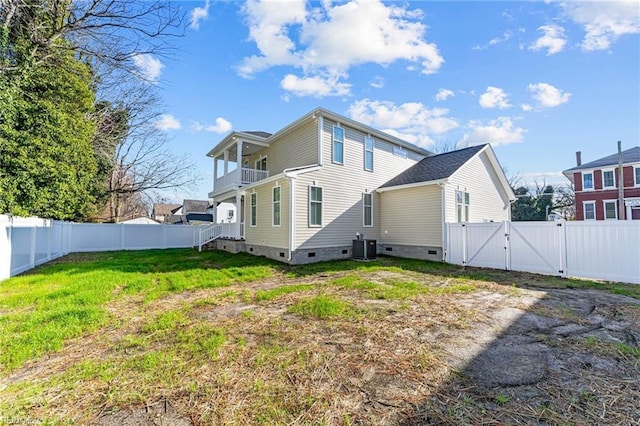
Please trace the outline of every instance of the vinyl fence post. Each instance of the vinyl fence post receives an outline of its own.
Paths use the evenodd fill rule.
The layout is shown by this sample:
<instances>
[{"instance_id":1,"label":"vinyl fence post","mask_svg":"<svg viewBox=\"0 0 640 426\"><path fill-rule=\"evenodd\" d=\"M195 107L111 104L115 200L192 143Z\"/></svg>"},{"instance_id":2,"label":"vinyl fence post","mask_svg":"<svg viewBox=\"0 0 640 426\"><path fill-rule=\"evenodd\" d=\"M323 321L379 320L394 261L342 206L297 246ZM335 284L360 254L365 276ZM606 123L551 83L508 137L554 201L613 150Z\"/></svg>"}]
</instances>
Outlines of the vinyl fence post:
<instances>
[{"instance_id":1,"label":"vinyl fence post","mask_svg":"<svg viewBox=\"0 0 640 426\"><path fill-rule=\"evenodd\" d=\"M511 221L504 221L504 238L505 260L505 270L511 270L511 250L510 237L510 233Z\"/></svg>"},{"instance_id":2,"label":"vinyl fence post","mask_svg":"<svg viewBox=\"0 0 640 426\"><path fill-rule=\"evenodd\" d=\"M48 223L47 231L48 233L48 237L47 241L48 245L47 256L46 260L49 261L52 259L52 244L53 224L53 220L49 218Z\"/></svg>"},{"instance_id":3,"label":"vinyl fence post","mask_svg":"<svg viewBox=\"0 0 640 426\"><path fill-rule=\"evenodd\" d=\"M462 244L463 248L462 257L462 262L463 266L466 266L467 262L468 247L467 246L467 228L465 223L463 223L462 226Z\"/></svg>"},{"instance_id":4,"label":"vinyl fence post","mask_svg":"<svg viewBox=\"0 0 640 426\"><path fill-rule=\"evenodd\" d=\"M558 227L560 247L559 253L560 257L560 272L562 277L568 277L567 252L567 229L566 222L567 221L563 220L558 223Z\"/></svg>"},{"instance_id":5,"label":"vinyl fence post","mask_svg":"<svg viewBox=\"0 0 640 426\"><path fill-rule=\"evenodd\" d=\"M124 228L124 224L120 223L120 249L123 250L125 249L125 241Z\"/></svg>"},{"instance_id":6,"label":"vinyl fence post","mask_svg":"<svg viewBox=\"0 0 640 426\"><path fill-rule=\"evenodd\" d=\"M161 236L161 247L164 249L168 248L167 247L166 229L166 225L162 224L161 225L161 231L162 229Z\"/></svg>"},{"instance_id":7,"label":"vinyl fence post","mask_svg":"<svg viewBox=\"0 0 640 426\"><path fill-rule=\"evenodd\" d=\"M36 238L37 224L33 221L33 226L31 227L31 231L30 238L31 236L30 247L30 268L34 268L35 266Z\"/></svg>"}]
</instances>

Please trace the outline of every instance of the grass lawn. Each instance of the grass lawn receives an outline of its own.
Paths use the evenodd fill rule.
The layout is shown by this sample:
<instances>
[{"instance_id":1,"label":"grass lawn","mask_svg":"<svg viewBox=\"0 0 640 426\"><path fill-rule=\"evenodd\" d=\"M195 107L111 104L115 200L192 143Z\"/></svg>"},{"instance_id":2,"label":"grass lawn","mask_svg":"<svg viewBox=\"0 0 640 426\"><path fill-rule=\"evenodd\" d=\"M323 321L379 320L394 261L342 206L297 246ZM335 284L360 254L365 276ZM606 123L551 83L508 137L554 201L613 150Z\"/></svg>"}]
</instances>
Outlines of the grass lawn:
<instances>
[{"instance_id":1,"label":"grass lawn","mask_svg":"<svg viewBox=\"0 0 640 426\"><path fill-rule=\"evenodd\" d=\"M516 303L522 288L595 288L640 299L640 286L601 283L469 268L431 262L386 258L368 262L342 261L292 267L249 255L176 249L70 255L18 277L0 282L0 419L37 420L47 423L87 423L116 424L140 420L150 412L161 411L166 423L193 424L395 424L440 389L457 373L443 354L444 337L466 332L483 321L483 310L457 302L475 295L497 294ZM444 412L431 419L436 423L456 423L457 415ZM623 347L631 358L640 356L633 347ZM499 413L510 401L496 402Z\"/></svg>"}]
</instances>

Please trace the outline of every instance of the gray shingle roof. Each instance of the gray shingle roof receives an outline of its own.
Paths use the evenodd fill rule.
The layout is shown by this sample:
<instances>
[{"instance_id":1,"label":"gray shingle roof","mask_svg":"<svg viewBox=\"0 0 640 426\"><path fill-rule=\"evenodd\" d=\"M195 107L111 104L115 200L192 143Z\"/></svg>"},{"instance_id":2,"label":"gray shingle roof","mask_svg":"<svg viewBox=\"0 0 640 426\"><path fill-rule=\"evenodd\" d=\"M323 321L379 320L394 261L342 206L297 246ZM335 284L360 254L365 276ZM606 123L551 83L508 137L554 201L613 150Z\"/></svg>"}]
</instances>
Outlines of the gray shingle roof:
<instances>
[{"instance_id":1,"label":"gray shingle roof","mask_svg":"<svg viewBox=\"0 0 640 426\"><path fill-rule=\"evenodd\" d=\"M479 145L445 153L427 157L382 185L381 188L410 184L415 183L433 181L448 178L466 162L478 152L486 146L484 145Z\"/></svg>"},{"instance_id":2,"label":"gray shingle roof","mask_svg":"<svg viewBox=\"0 0 640 426\"><path fill-rule=\"evenodd\" d=\"M180 205L178 204L158 203L154 203L153 206L153 213L156 215L169 215L171 214L173 209L180 207Z\"/></svg>"},{"instance_id":3,"label":"gray shingle roof","mask_svg":"<svg viewBox=\"0 0 640 426\"><path fill-rule=\"evenodd\" d=\"M616 153L605 157L565 170L565 172L587 169L593 169L618 164L618 154ZM623 164L638 162L640 162L640 147L633 147L622 152L623 160Z\"/></svg>"},{"instance_id":4,"label":"gray shingle roof","mask_svg":"<svg viewBox=\"0 0 640 426\"><path fill-rule=\"evenodd\" d=\"M256 136L263 138L269 138L272 134L267 132L261 131L243 131L240 133L244 133Z\"/></svg>"},{"instance_id":5,"label":"gray shingle roof","mask_svg":"<svg viewBox=\"0 0 640 426\"><path fill-rule=\"evenodd\" d=\"M209 200L189 200L185 199L183 205L183 214L194 213L205 213L205 212L209 205Z\"/></svg>"}]
</instances>

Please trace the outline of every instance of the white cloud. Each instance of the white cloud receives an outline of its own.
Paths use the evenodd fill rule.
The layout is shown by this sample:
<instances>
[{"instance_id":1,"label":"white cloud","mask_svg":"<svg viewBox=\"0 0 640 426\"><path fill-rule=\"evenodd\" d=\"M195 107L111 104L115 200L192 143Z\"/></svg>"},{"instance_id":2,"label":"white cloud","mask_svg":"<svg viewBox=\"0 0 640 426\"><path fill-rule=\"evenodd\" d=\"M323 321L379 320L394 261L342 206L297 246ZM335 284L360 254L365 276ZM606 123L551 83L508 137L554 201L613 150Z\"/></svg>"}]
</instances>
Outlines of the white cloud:
<instances>
[{"instance_id":1,"label":"white cloud","mask_svg":"<svg viewBox=\"0 0 640 426\"><path fill-rule=\"evenodd\" d=\"M513 34L511 31L507 31L500 37L496 37L492 39L486 44L482 46L481 45L477 45L472 48L474 50L483 50L488 48L488 47L496 45L507 41L512 38Z\"/></svg>"},{"instance_id":2,"label":"white cloud","mask_svg":"<svg viewBox=\"0 0 640 426\"><path fill-rule=\"evenodd\" d=\"M280 84L283 89L297 96L312 96L316 97L333 96L343 96L350 94L351 85L346 83L340 82L337 76L324 78L319 76L309 77L299 77L292 74L288 74L283 79Z\"/></svg>"},{"instance_id":3,"label":"white cloud","mask_svg":"<svg viewBox=\"0 0 640 426\"><path fill-rule=\"evenodd\" d=\"M508 101L508 95L500 88L489 86L484 94L481 95L479 99L479 103L482 107L486 109L491 108L497 108L502 109L506 108L511 107Z\"/></svg>"},{"instance_id":4,"label":"white cloud","mask_svg":"<svg viewBox=\"0 0 640 426\"><path fill-rule=\"evenodd\" d=\"M547 49L547 56L561 52L564 48L567 42L564 29L563 27L556 25L546 25L538 28L543 34L541 37L536 40L533 44L529 46L529 50L536 51L543 49Z\"/></svg>"},{"instance_id":5,"label":"white cloud","mask_svg":"<svg viewBox=\"0 0 640 426\"><path fill-rule=\"evenodd\" d=\"M140 54L133 56L133 61L138 70L138 76L144 80L150 83L157 83L159 79L162 70L164 66L161 61L155 58L150 54Z\"/></svg>"},{"instance_id":6,"label":"white cloud","mask_svg":"<svg viewBox=\"0 0 640 426\"><path fill-rule=\"evenodd\" d=\"M510 117L500 117L486 122L479 120L474 120L469 122L468 126L469 130L457 144L458 148L473 146L489 143L493 146L504 145L514 143L522 142L526 130L515 126Z\"/></svg>"},{"instance_id":7,"label":"white cloud","mask_svg":"<svg viewBox=\"0 0 640 426\"><path fill-rule=\"evenodd\" d=\"M346 75L350 67L366 63L375 63L385 66L400 60L419 65L420 71L424 74L436 73L444 61L435 44L426 41L425 36L427 27L419 21L422 15L419 10L408 10L406 6L386 5L379 0L355 0L334 4L329 1L307 4L302 0L289 1L285 3L255 0L249 0L243 9L249 26L249 39L255 42L260 53L243 59L238 69L241 76L248 77L273 66L292 66L302 69L305 75Z\"/></svg>"},{"instance_id":8,"label":"white cloud","mask_svg":"<svg viewBox=\"0 0 640 426\"><path fill-rule=\"evenodd\" d=\"M384 87L384 78L380 76L376 76L369 82L370 86L374 88L379 89Z\"/></svg>"},{"instance_id":9,"label":"white cloud","mask_svg":"<svg viewBox=\"0 0 640 426\"><path fill-rule=\"evenodd\" d=\"M214 125L203 124L198 122L194 122L191 127L193 131L207 131L220 134L229 132L233 128L231 123L227 120L221 117L217 117Z\"/></svg>"},{"instance_id":10,"label":"white cloud","mask_svg":"<svg viewBox=\"0 0 640 426\"><path fill-rule=\"evenodd\" d=\"M566 2L560 3L565 15L584 28L585 34L582 44L583 51L607 50L620 36L627 34L640 34L640 11L637 0L630 1L579 1Z\"/></svg>"},{"instance_id":11,"label":"white cloud","mask_svg":"<svg viewBox=\"0 0 640 426\"><path fill-rule=\"evenodd\" d=\"M348 113L350 117L357 121L367 124L408 141L424 147L434 144L430 135L441 134L455 128L459 125L455 119L448 117L449 110L444 108L436 108L430 109L423 104L418 102L396 105L392 102L363 99L352 104L349 108Z\"/></svg>"},{"instance_id":12,"label":"white cloud","mask_svg":"<svg viewBox=\"0 0 640 426\"><path fill-rule=\"evenodd\" d=\"M529 104L522 104L521 107L522 110L526 112L533 110L533 106Z\"/></svg>"},{"instance_id":13,"label":"white cloud","mask_svg":"<svg viewBox=\"0 0 640 426\"><path fill-rule=\"evenodd\" d=\"M569 93L563 92L559 89L547 83L536 83L534 84L529 84L527 89L531 92L533 100L537 101L539 108L550 108L558 106L569 101L571 94Z\"/></svg>"},{"instance_id":14,"label":"white cloud","mask_svg":"<svg viewBox=\"0 0 640 426\"><path fill-rule=\"evenodd\" d=\"M208 18L208 14L210 5L210 0L205 0L205 5L202 7L196 7L191 11L190 28L197 30L199 29L200 21L206 20Z\"/></svg>"},{"instance_id":15,"label":"white cloud","mask_svg":"<svg viewBox=\"0 0 640 426\"><path fill-rule=\"evenodd\" d=\"M454 92L448 89L441 88L435 96L435 100L438 101L444 101L450 97L454 97Z\"/></svg>"},{"instance_id":16,"label":"white cloud","mask_svg":"<svg viewBox=\"0 0 640 426\"><path fill-rule=\"evenodd\" d=\"M173 115L167 114L162 114L159 120L154 124L157 129L164 131L173 130L177 130L181 128L181 124L178 119L176 119Z\"/></svg>"}]
</instances>

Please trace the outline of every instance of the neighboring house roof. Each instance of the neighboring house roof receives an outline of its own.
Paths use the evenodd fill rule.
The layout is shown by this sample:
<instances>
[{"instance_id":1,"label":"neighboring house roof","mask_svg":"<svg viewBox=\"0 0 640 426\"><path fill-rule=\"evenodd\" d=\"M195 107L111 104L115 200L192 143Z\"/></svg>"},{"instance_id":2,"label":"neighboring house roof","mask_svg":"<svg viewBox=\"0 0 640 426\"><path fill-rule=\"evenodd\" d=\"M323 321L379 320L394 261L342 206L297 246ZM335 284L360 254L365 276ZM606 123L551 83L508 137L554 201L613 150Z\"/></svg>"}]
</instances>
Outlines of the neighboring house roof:
<instances>
[{"instance_id":1,"label":"neighboring house roof","mask_svg":"<svg viewBox=\"0 0 640 426\"><path fill-rule=\"evenodd\" d=\"M273 134L260 131L232 131L219 143L208 152L206 156L214 157L235 144L238 138L242 138L262 146L269 146L273 141L311 119L315 119L320 116L325 117L348 126L359 130L380 139L386 140L397 145L426 156L432 155L432 152L392 135L323 108L318 107Z\"/></svg>"},{"instance_id":2,"label":"neighboring house roof","mask_svg":"<svg viewBox=\"0 0 640 426\"><path fill-rule=\"evenodd\" d=\"M128 220L119 223L128 224L146 224L159 225L159 222L156 221L152 219L145 217L140 217Z\"/></svg>"},{"instance_id":3,"label":"neighboring house roof","mask_svg":"<svg viewBox=\"0 0 640 426\"><path fill-rule=\"evenodd\" d=\"M592 169L615 165L618 165L618 154L616 153L611 155L610 155L566 170L563 173L587 169ZM640 146L636 147L633 147L622 152L623 164L633 163L640 162Z\"/></svg>"},{"instance_id":4,"label":"neighboring house roof","mask_svg":"<svg viewBox=\"0 0 640 426\"><path fill-rule=\"evenodd\" d=\"M187 222L195 222L193 221L202 222L213 222L213 215L211 214L199 213L190 213L185 216L187 217L186 218Z\"/></svg>"},{"instance_id":5,"label":"neighboring house roof","mask_svg":"<svg viewBox=\"0 0 640 426\"><path fill-rule=\"evenodd\" d=\"M427 157L382 185L381 188L425 182L436 181L448 178L464 164L477 153L483 149L486 145L480 145L440 154Z\"/></svg>"},{"instance_id":6,"label":"neighboring house roof","mask_svg":"<svg viewBox=\"0 0 640 426\"><path fill-rule=\"evenodd\" d=\"M153 214L157 216L158 215L170 215L172 214L172 210L180 207L180 205L178 204L158 203L154 203L153 206Z\"/></svg>"},{"instance_id":7,"label":"neighboring house roof","mask_svg":"<svg viewBox=\"0 0 640 426\"><path fill-rule=\"evenodd\" d=\"M205 213L207 209L210 204L208 200L189 200L185 199L183 203L183 214L196 213Z\"/></svg>"}]
</instances>

